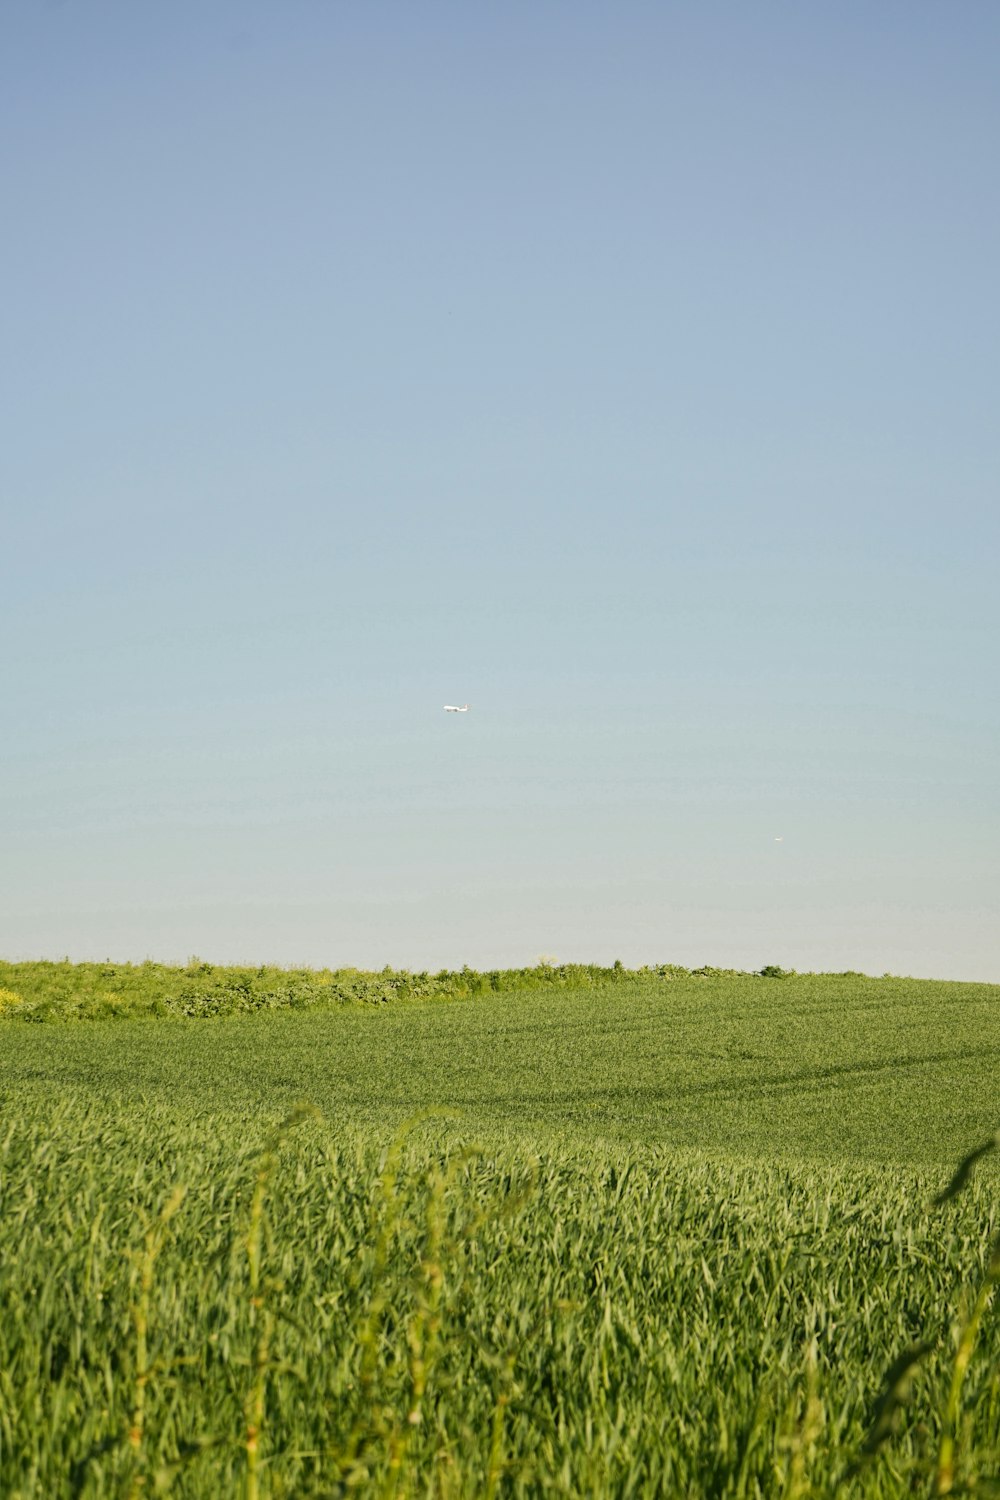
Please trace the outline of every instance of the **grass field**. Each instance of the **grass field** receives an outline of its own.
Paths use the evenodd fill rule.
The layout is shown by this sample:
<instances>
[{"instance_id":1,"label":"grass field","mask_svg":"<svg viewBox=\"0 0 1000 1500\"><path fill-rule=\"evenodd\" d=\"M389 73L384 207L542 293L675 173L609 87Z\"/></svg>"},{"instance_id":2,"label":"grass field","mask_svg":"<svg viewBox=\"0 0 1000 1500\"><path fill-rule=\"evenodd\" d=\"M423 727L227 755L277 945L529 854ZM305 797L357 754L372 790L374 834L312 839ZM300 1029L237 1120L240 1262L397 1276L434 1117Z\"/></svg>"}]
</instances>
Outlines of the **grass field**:
<instances>
[{"instance_id":1,"label":"grass field","mask_svg":"<svg viewBox=\"0 0 1000 1500\"><path fill-rule=\"evenodd\" d=\"M279 978L281 972L58 966L0 969L0 1097L0 1493L6 1496L135 1495L772 1495L1000 1493L1000 1337L989 1313L990 1248L998 1233L996 1156L983 1156L965 1189L939 1208L930 1203L959 1160L999 1126L1000 987L841 976L529 971L527 977L436 976L393 987L385 976ZM928 1346L882 1410L886 1435L872 1425L885 1372L901 1354Z\"/></svg>"}]
</instances>

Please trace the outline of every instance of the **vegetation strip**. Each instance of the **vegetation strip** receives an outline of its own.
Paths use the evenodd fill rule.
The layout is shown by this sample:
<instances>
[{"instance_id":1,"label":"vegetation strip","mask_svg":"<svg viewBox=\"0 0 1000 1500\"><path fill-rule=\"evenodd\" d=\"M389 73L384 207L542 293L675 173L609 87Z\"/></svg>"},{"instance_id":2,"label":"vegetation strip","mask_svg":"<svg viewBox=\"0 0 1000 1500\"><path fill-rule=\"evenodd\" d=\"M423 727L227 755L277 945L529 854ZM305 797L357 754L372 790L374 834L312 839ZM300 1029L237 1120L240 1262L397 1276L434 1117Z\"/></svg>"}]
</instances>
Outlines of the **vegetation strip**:
<instances>
[{"instance_id":1,"label":"vegetation strip","mask_svg":"<svg viewBox=\"0 0 1000 1500\"><path fill-rule=\"evenodd\" d=\"M301 1010L351 1004L384 1004L392 1001L433 999L458 1000L486 993L593 988L622 982L739 977L741 971L704 967L692 970L671 963L629 970L619 962L611 966L545 963L511 970L415 972L388 969L372 972L350 968L318 970L216 965L194 958L184 967L152 963L0 962L0 1019L31 1021L78 1020L144 1016L202 1018L286 1009ZM765 978L784 978L791 972L769 964L759 974Z\"/></svg>"}]
</instances>

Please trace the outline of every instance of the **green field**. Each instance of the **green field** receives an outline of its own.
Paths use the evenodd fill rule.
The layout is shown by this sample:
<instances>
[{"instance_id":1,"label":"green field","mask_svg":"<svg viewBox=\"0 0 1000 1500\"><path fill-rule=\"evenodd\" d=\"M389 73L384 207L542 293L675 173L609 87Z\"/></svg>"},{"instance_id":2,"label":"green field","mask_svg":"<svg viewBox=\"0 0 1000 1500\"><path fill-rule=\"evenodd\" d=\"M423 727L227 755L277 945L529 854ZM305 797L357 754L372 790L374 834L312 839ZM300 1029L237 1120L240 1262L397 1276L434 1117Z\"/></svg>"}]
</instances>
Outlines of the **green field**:
<instances>
[{"instance_id":1,"label":"green field","mask_svg":"<svg viewBox=\"0 0 1000 1500\"><path fill-rule=\"evenodd\" d=\"M0 965L0 1495L761 1495L1000 1493L1000 1338L983 1288L999 1226L997 1156L983 1156L966 1188L939 1208L930 1203L962 1157L999 1126L1000 987L884 978L543 969L501 976L300 975L196 966ZM885 1442L871 1427L886 1370L906 1349L927 1344ZM955 1349L964 1336L969 1363L955 1382ZM302 1100L310 1109L275 1134Z\"/></svg>"}]
</instances>

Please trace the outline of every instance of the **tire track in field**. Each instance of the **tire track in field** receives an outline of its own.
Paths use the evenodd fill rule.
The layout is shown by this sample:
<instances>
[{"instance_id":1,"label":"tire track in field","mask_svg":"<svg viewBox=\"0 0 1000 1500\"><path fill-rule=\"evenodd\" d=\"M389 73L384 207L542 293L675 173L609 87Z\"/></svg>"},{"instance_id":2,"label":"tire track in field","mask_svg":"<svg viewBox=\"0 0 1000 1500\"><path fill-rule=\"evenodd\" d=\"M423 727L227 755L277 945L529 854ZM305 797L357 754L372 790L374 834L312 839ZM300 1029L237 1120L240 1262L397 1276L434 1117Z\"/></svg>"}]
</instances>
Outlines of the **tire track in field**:
<instances>
[{"instance_id":1,"label":"tire track in field","mask_svg":"<svg viewBox=\"0 0 1000 1500\"><path fill-rule=\"evenodd\" d=\"M696 1082L666 1081L655 1085L646 1083L577 1088L561 1092L516 1092L503 1094L503 1102L528 1106L548 1106L601 1101L652 1105L693 1098L745 1098L777 1097L802 1091L812 1091L843 1078L865 1078L879 1075L908 1073L942 1064L1000 1059L1000 1045L984 1048L968 1048L839 1064L831 1064L768 1076L739 1074L724 1078ZM459 1108L488 1104L494 1096L478 1094L451 1097L450 1102Z\"/></svg>"}]
</instances>

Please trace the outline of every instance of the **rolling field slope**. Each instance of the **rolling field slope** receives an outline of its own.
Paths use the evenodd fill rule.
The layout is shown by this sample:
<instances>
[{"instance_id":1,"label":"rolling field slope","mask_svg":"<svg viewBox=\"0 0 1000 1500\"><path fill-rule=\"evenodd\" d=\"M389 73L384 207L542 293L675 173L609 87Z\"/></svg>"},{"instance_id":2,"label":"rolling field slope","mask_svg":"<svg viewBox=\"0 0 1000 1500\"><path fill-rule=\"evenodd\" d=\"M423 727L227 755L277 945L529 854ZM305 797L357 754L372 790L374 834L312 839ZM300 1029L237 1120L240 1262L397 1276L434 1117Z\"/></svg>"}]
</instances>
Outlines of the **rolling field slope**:
<instances>
[{"instance_id":1,"label":"rolling field slope","mask_svg":"<svg viewBox=\"0 0 1000 1500\"><path fill-rule=\"evenodd\" d=\"M843 1162L948 1164L1000 1122L996 1082L1000 1072L1000 986L820 975L768 980L746 975L655 980L624 978L589 989L546 986L452 999L347 1005L299 1012L279 1009L207 1019L201 1024L153 1024L126 1019L81 1025L3 1024L0 1086L51 1095L168 1101L176 1111L191 1107L267 1120L306 1097L332 1119L355 1121L385 1135L419 1109L444 1106L461 1111L466 1127L561 1134L688 1146L771 1158L784 1155Z\"/></svg>"},{"instance_id":2,"label":"rolling field slope","mask_svg":"<svg viewBox=\"0 0 1000 1500\"><path fill-rule=\"evenodd\" d=\"M126 1019L31 1025L9 1007L0 1029L0 1494L15 1496L136 1495L776 1495L989 1493L1000 1480L1000 1338L990 1317L990 1250L998 1231L996 1154L983 1154L964 1189L939 1207L930 1202L960 1158L999 1126L1000 989L850 976L647 976L371 1004L350 1003L202 1019ZM875 1406L886 1370L907 1350L915 1360L881 1410ZM968 1358L956 1382L954 1351L965 1330Z\"/></svg>"}]
</instances>

